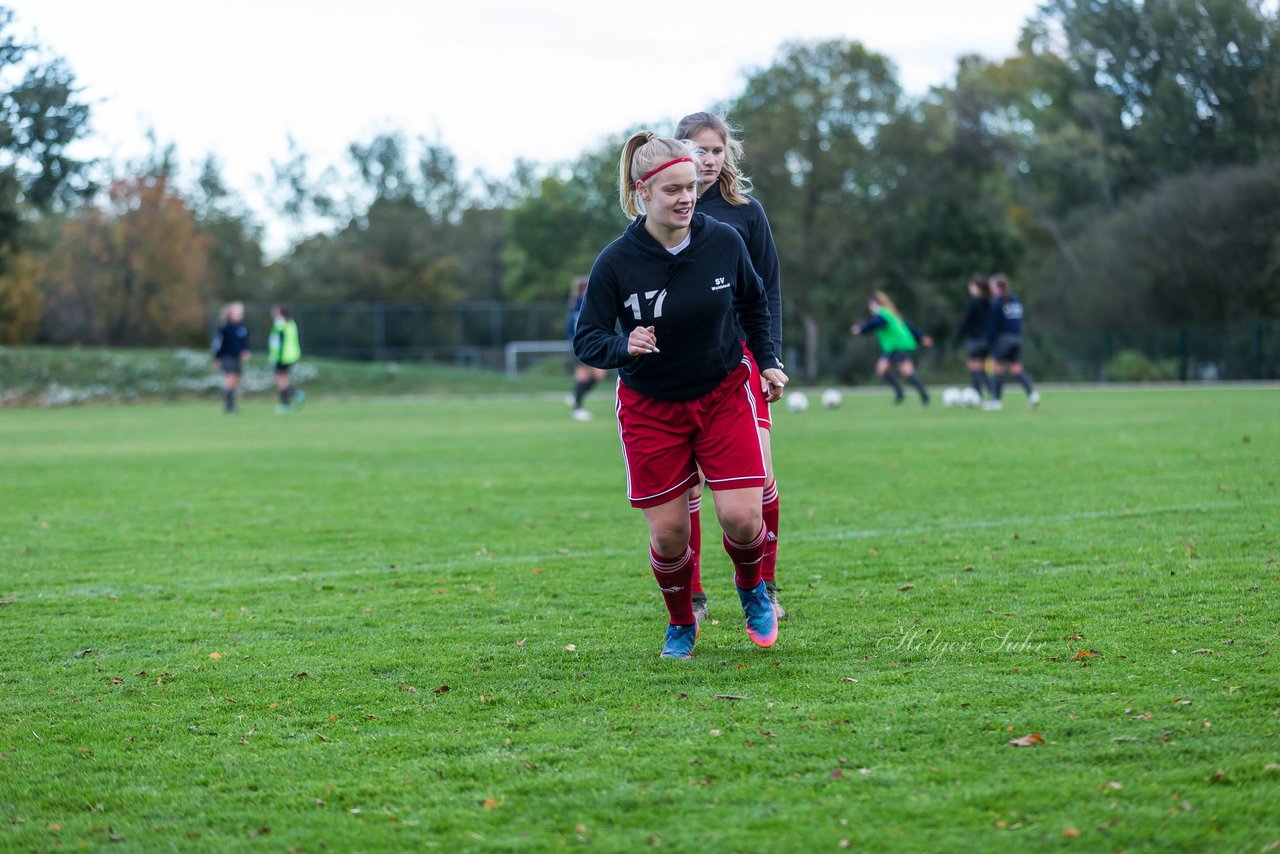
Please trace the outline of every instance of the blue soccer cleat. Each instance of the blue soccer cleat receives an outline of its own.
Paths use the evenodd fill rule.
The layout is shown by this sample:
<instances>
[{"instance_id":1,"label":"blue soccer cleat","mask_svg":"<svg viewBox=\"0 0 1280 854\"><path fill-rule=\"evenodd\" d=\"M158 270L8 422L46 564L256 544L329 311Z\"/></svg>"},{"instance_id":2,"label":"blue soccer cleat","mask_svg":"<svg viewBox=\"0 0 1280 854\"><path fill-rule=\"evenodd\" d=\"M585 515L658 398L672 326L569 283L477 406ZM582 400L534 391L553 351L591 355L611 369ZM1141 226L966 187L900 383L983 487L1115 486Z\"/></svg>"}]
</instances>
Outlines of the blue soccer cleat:
<instances>
[{"instance_id":1,"label":"blue soccer cleat","mask_svg":"<svg viewBox=\"0 0 1280 854\"><path fill-rule=\"evenodd\" d=\"M737 588L745 616L745 623L747 634L756 645L763 648L771 647L776 642L778 631L778 623L777 616L767 590L766 583L762 580L757 586L748 590Z\"/></svg>"},{"instance_id":2,"label":"blue soccer cleat","mask_svg":"<svg viewBox=\"0 0 1280 854\"><path fill-rule=\"evenodd\" d=\"M660 657L675 659L688 659L692 657L694 644L700 628L695 624L686 626L674 625L668 625L664 645Z\"/></svg>"}]
</instances>

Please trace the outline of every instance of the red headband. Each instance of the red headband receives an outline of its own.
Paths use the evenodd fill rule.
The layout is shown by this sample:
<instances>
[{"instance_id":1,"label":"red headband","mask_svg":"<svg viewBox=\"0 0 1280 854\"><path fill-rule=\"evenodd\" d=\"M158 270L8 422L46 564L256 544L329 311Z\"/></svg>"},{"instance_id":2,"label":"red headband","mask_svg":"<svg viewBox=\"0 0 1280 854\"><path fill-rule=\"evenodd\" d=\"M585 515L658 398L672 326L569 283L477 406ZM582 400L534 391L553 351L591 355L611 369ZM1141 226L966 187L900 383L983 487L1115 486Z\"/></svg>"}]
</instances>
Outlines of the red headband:
<instances>
[{"instance_id":1,"label":"red headband","mask_svg":"<svg viewBox=\"0 0 1280 854\"><path fill-rule=\"evenodd\" d=\"M683 162L693 162L692 157L680 157L664 163L641 176L640 181L644 182L661 171L675 164Z\"/></svg>"}]
</instances>

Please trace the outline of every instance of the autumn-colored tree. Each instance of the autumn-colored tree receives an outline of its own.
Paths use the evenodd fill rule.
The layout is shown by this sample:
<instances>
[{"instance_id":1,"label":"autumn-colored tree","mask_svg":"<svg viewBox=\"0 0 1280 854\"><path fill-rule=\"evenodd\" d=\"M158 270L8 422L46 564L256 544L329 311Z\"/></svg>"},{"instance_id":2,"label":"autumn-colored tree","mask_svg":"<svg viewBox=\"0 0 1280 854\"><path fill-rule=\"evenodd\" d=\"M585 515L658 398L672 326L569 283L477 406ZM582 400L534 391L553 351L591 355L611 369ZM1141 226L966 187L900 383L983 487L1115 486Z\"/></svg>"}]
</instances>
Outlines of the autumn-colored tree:
<instances>
[{"instance_id":1,"label":"autumn-colored tree","mask_svg":"<svg viewBox=\"0 0 1280 854\"><path fill-rule=\"evenodd\" d=\"M65 225L57 252L52 257L45 281L46 309L44 321L45 336L52 342L142 346L197 343L205 337L209 238L199 232L195 219L183 199L171 190L164 174L113 182L104 207L89 207Z\"/></svg>"},{"instance_id":2,"label":"autumn-colored tree","mask_svg":"<svg viewBox=\"0 0 1280 854\"><path fill-rule=\"evenodd\" d=\"M0 246L0 344L17 344L30 342L38 331L42 303L39 288L39 281L43 268L41 260L28 252L16 252L8 247Z\"/></svg>"}]
</instances>

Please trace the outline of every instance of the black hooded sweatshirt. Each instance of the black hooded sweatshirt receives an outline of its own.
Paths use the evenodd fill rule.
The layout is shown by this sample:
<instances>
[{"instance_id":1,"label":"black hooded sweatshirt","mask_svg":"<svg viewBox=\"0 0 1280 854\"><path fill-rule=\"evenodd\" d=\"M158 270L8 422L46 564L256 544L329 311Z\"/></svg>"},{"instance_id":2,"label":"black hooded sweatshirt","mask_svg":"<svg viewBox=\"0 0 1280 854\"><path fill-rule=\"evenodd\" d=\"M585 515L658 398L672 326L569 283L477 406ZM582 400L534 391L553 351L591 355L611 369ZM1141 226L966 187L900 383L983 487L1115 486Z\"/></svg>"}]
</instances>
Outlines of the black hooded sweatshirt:
<instances>
[{"instance_id":1,"label":"black hooded sweatshirt","mask_svg":"<svg viewBox=\"0 0 1280 854\"><path fill-rule=\"evenodd\" d=\"M770 335L770 319L764 286L752 265L743 239L732 227L697 212L690 223L691 244L674 256L646 231L644 215L633 221L620 237L602 251L593 266L573 342L575 356L585 364L603 369L618 368L621 381L639 393L665 400L692 400L713 391L742 361L739 324L761 370L780 367ZM628 335L636 326L654 326L659 352L637 356L627 354Z\"/></svg>"}]
</instances>

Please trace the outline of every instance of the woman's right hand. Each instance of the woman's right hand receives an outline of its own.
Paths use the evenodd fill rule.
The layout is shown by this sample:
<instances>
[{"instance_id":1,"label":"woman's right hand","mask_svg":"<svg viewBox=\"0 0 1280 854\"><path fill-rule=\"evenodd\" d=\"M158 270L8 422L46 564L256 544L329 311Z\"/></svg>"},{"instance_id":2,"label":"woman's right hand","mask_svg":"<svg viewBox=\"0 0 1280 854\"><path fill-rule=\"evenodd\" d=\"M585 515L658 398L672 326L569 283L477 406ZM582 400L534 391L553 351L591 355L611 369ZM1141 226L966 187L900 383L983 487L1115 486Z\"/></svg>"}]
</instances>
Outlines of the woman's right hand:
<instances>
[{"instance_id":1,"label":"woman's right hand","mask_svg":"<svg viewBox=\"0 0 1280 854\"><path fill-rule=\"evenodd\" d=\"M628 346L627 351L629 355L636 356L660 352L657 347L656 336L654 327L635 327L631 332L628 338Z\"/></svg>"}]
</instances>

